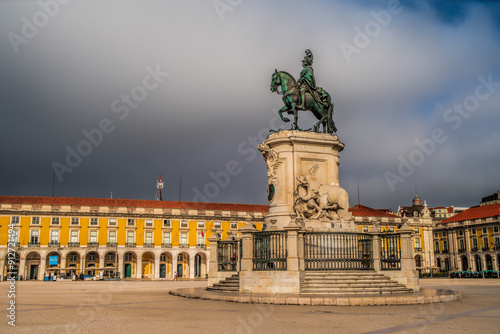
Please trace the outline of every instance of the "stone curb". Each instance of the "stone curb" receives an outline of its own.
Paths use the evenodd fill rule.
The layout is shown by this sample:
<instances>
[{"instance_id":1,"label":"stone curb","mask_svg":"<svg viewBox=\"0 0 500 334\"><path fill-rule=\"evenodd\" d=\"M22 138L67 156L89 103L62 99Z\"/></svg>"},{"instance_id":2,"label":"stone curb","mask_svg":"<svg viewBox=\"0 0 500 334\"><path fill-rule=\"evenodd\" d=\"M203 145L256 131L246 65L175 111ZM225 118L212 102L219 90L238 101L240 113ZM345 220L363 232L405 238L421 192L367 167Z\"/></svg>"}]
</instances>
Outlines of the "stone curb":
<instances>
[{"instance_id":1,"label":"stone curb","mask_svg":"<svg viewBox=\"0 0 500 334\"><path fill-rule=\"evenodd\" d=\"M394 305L409 305L448 302L458 300L462 298L462 293L457 291L441 289L422 289L418 292L408 294L404 294L381 296L359 295L360 296L320 295L259 295L208 291L203 288L182 288L169 291L171 295L188 298L232 302L286 305L337 306L371 306Z\"/></svg>"}]
</instances>

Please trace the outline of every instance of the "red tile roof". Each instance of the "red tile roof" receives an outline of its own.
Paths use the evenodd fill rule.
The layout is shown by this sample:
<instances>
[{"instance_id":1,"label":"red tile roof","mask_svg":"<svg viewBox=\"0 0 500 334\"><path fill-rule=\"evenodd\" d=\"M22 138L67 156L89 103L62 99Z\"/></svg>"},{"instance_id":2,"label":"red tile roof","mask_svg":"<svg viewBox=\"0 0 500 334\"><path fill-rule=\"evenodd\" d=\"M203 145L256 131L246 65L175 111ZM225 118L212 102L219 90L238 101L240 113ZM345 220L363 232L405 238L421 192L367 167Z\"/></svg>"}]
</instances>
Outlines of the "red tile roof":
<instances>
[{"instance_id":1,"label":"red tile roof","mask_svg":"<svg viewBox=\"0 0 500 334\"><path fill-rule=\"evenodd\" d=\"M131 207L161 208L180 209L218 210L227 211L246 211L268 213L268 205L235 204L219 203L191 202L163 201L145 200L123 199L91 198L63 197L42 197L20 196L0 196L0 203L7 204L34 204L57 205L93 206Z\"/></svg>"},{"instance_id":2,"label":"red tile roof","mask_svg":"<svg viewBox=\"0 0 500 334\"><path fill-rule=\"evenodd\" d=\"M491 217L500 216L500 203L495 204L482 206L478 206L472 207L458 214L443 220L439 224L462 221L467 220L477 219Z\"/></svg>"},{"instance_id":3,"label":"red tile roof","mask_svg":"<svg viewBox=\"0 0 500 334\"><path fill-rule=\"evenodd\" d=\"M388 213L382 210L376 209L361 205L356 205L352 207L347 210L352 213L353 216L366 216L381 217L396 218L399 216L392 214Z\"/></svg>"}]
</instances>

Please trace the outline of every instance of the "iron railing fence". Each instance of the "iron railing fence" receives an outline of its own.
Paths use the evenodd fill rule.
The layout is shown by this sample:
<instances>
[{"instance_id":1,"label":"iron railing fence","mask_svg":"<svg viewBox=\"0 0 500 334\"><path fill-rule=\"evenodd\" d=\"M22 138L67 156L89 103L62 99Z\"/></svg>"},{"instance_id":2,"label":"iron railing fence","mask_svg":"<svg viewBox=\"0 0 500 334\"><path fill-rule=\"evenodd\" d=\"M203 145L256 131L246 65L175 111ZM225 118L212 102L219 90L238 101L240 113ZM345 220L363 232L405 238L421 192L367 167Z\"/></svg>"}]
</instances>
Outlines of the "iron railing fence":
<instances>
[{"instance_id":1,"label":"iron railing fence","mask_svg":"<svg viewBox=\"0 0 500 334\"><path fill-rule=\"evenodd\" d=\"M372 235L362 233L338 232L306 232L304 235L304 254L305 270L317 271L330 270L373 270Z\"/></svg>"},{"instance_id":2,"label":"iron railing fence","mask_svg":"<svg viewBox=\"0 0 500 334\"><path fill-rule=\"evenodd\" d=\"M253 270L258 271L268 271L287 270L287 231L266 231L264 232L253 232Z\"/></svg>"},{"instance_id":3,"label":"iron railing fence","mask_svg":"<svg viewBox=\"0 0 500 334\"><path fill-rule=\"evenodd\" d=\"M381 270L401 270L401 239L399 234L395 233L385 233L381 235L382 246L381 253Z\"/></svg>"},{"instance_id":4,"label":"iron railing fence","mask_svg":"<svg viewBox=\"0 0 500 334\"><path fill-rule=\"evenodd\" d=\"M229 241L218 241L217 243L218 271L237 271L238 255L238 241L234 240Z\"/></svg>"}]
</instances>

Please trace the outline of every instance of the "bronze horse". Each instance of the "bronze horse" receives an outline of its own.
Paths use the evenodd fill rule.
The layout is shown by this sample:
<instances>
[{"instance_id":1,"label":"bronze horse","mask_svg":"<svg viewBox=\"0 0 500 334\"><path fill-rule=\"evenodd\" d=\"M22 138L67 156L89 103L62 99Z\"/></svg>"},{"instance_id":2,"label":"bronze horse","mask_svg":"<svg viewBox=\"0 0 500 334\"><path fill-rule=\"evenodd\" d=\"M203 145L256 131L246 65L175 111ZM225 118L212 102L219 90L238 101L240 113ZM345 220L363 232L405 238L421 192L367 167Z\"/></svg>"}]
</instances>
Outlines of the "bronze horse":
<instances>
[{"instance_id":1,"label":"bronze horse","mask_svg":"<svg viewBox=\"0 0 500 334\"><path fill-rule=\"evenodd\" d=\"M276 69L274 74L273 74L270 88L272 92L276 92L283 95L282 99L285 105L278 111L280 117L284 122L288 122L291 120L283 115L283 112L294 115L294 121L291 130L301 130L298 125L298 110L310 110L319 121L315 124L314 129L315 132L319 132L320 125L323 125L323 133L333 134L337 129L333 120L333 103L329 94L325 90L323 92L326 97L325 101L318 101L318 98L315 99L309 92L306 92L305 99L304 108L299 108L300 100L300 88L297 82L292 75L284 71L278 71ZM282 94L278 90L278 86L281 86Z\"/></svg>"}]
</instances>

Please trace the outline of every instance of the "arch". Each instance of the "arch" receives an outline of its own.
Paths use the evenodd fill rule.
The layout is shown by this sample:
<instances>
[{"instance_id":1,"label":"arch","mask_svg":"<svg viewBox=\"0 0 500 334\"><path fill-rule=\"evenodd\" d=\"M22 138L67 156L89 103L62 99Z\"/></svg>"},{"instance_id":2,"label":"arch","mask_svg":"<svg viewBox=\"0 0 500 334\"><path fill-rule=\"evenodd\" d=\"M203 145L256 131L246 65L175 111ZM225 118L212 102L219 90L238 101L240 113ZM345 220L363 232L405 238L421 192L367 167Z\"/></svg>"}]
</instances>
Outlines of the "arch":
<instances>
[{"instance_id":1,"label":"arch","mask_svg":"<svg viewBox=\"0 0 500 334\"><path fill-rule=\"evenodd\" d=\"M90 251L86 253L85 258L84 271L85 275L92 276L96 276L99 272L98 273L99 267L99 262L100 256L98 252L96 251Z\"/></svg>"},{"instance_id":2,"label":"arch","mask_svg":"<svg viewBox=\"0 0 500 334\"><path fill-rule=\"evenodd\" d=\"M103 255L104 261L104 267L102 268L105 279L106 278L116 277L115 276L117 272L117 268L118 260L116 251L108 251Z\"/></svg>"},{"instance_id":3,"label":"arch","mask_svg":"<svg viewBox=\"0 0 500 334\"><path fill-rule=\"evenodd\" d=\"M475 270L478 271L482 271L482 263L481 258L480 256L476 254L474 257L475 266Z\"/></svg>"},{"instance_id":4,"label":"arch","mask_svg":"<svg viewBox=\"0 0 500 334\"><path fill-rule=\"evenodd\" d=\"M437 258L437 266L440 271L441 269L441 260L438 256Z\"/></svg>"},{"instance_id":5,"label":"arch","mask_svg":"<svg viewBox=\"0 0 500 334\"><path fill-rule=\"evenodd\" d=\"M49 280L50 280L58 276L60 276L62 267L63 265L61 262L62 258L60 253L57 251L50 251L46 256L46 265L45 263L46 273L44 274L48 275Z\"/></svg>"},{"instance_id":6,"label":"arch","mask_svg":"<svg viewBox=\"0 0 500 334\"><path fill-rule=\"evenodd\" d=\"M137 255L134 253L136 252L128 251L123 256L124 269L124 273L122 275L124 278L133 277L136 273Z\"/></svg>"},{"instance_id":7,"label":"arch","mask_svg":"<svg viewBox=\"0 0 500 334\"><path fill-rule=\"evenodd\" d=\"M41 278L39 274L40 267L41 263L41 255L37 252L36 251L32 251L26 255L26 261L27 275L26 279L36 279Z\"/></svg>"},{"instance_id":8,"label":"arch","mask_svg":"<svg viewBox=\"0 0 500 334\"><path fill-rule=\"evenodd\" d=\"M415 255L415 268L417 268L417 269L422 267L422 257L419 255Z\"/></svg>"},{"instance_id":9,"label":"arch","mask_svg":"<svg viewBox=\"0 0 500 334\"><path fill-rule=\"evenodd\" d=\"M493 263L492 258L490 254L486 254L485 257L485 264L486 270L493 270Z\"/></svg>"},{"instance_id":10,"label":"arch","mask_svg":"<svg viewBox=\"0 0 500 334\"><path fill-rule=\"evenodd\" d=\"M81 262L81 256L78 252L74 251L70 251L66 256L66 274L70 276L71 277L78 275L82 273Z\"/></svg>"},{"instance_id":11,"label":"arch","mask_svg":"<svg viewBox=\"0 0 500 334\"><path fill-rule=\"evenodd\" d=\"M447 271L451 270L450 269L450 263L449 258L445 258L444 261L444 269Z\"/></svg>"},{"instance_id":12,"label":"arch","mask_svg":"<svg viewBox=\"0 0 500 334\"><path fill-rule=\"evenodd\" d=\"M155 258L153 253L149 252L144 252L142 255L142 267L141 276L144 278L154 278L154 262Z\"/></svg>"},{"instance_id":13,"label":"arch","mask_svg":"<svg viewBox=\"0 0 500 334\"><path fill-rule=\"evenodd\" d=\"M160 254L160 267L159 278L161 278L172 277L172 268L173 270L172 261L172 254L168 252L164 252Z\"/></svg>"},{"instance_id":14,"label":"arch","mask_svg":"<svg viewBox=\"0 0 500 334\"><path fill-rule=\"evenodd\" d=\"M198 253L195 255L194 262L194 277L197 278L204 278L208 272L207 271L207 258L205 253Z\"/></svg>"},{"instance_id":15,"label":"arch","mask_svg":"<svg viewBox=\"0 0 500 334\"><path fill-rule=\"evenodd\" d=\"M461 265L462 271L467 271L468 269L468 260L466 255L462 255L460 259L461 259Z\"/></svg>"},{"instance_id":16,"label":"arch","mask_svg":"<svg viewBox=\"0 0 500 334\"><path fill-rule=\"evenodd\" d=\"M176 272L179 278L182 277L189 277L189 261L190 257L188 253L184 252L182 252L177 254L177 265L174 269Z\"/></svg>"}]
</instances>

